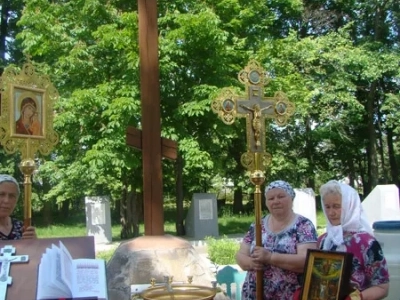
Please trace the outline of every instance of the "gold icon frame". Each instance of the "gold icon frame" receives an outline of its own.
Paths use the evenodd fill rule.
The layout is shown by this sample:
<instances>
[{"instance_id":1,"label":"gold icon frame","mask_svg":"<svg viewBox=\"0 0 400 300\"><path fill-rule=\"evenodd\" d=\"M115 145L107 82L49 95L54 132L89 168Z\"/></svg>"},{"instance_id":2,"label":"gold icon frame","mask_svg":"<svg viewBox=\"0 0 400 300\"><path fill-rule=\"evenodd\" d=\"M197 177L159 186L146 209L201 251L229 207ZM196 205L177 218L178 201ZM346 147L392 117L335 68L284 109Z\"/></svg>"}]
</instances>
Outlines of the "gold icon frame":
<instances>
[{"instance_id":1,"label":"gold icon frame","mask_svg":"<svg viewBox=\"0 0 400 300\"><path fill-rule=\"evenodd\" d=\"M57 133L53 130L54 104L59 96L58 92L51 82L48 76L36 73L35 69L32 63L28 60L19 71L16 66L10 66L5 69L1 78L0 86L1 92L0 129L0 142L3 146L5 151L10 154L17 151L21 152L22 159L33 159L36 152L39 152L44 155L49 155L55 144L57 144L59 138ZM21 111L21 102L26 98L31 98L30 105L36 109L35 113L38 119L35 128L40 130L33 133L27 131L22 133L17 130L17 125Z\"/></svg>"}]
</instances>

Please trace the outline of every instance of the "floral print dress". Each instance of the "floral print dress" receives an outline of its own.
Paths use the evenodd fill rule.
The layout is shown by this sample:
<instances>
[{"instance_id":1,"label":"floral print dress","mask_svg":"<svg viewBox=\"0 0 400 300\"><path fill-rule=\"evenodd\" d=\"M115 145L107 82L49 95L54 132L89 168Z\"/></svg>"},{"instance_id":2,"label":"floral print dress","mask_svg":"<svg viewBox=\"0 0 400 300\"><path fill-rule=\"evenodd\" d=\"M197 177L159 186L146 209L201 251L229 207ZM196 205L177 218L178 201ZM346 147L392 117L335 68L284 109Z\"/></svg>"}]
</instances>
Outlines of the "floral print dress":
<instances>
[{"instance_id":1,"label":"floral print dress","mask_svg":"<svg viewBox=\"0 0 400 300\"><path fill-rule=\"evenodd\" d=\"M268 249L272 252L287 254L297 254L297 245L303 243L312 243L317 241L317 234L313 223L308 219L301 215L297 215L293 222L280 232L276 233L272 232L268 227L268 223L269 215L263 217L261 226L262 244L264 248ZM264 271L263 282L264 296L264 300L272 299L277 300L291 300L296 289L300 288L301 278L301 274L286 270L270 265L266 265ZM242 288L242 300L251 300L256 299L256 271L248 271L245 281ZM255 228L253 223L242 241L251 245L251 252L255 245Z\"/></svg>"},{"instance_id":2,"label":"floral print dress","mask_svg":"<svg viewBox=\"0 0 400 300\"><path fill-rule=\"evenodd\" d=\"M343 235L344 244L346 247L347 251L353 254L352 266L351 285L360 291L362 291L372 286L383 284L389 282L389 276L387 263L385 257L384 259L382 248L375 238L366 232L344 232ZM326 234L322 234L318 239L318 248L322 249ZM330 251L336 251L336 246L334 246Z\"/></svg>"},{"instance_id":3,"label":"floral print dress","mask_svg":"<svg viewBox=\"0 0 400 300\"><path fill-rule=\"evenodd\" d=\"M7 235L2 232L0 232L0 240L17 240L22 238L23 228L23 222L13 218L11 218L12 224L12 228L9 234Z\"/></svg>"}]
</instances>

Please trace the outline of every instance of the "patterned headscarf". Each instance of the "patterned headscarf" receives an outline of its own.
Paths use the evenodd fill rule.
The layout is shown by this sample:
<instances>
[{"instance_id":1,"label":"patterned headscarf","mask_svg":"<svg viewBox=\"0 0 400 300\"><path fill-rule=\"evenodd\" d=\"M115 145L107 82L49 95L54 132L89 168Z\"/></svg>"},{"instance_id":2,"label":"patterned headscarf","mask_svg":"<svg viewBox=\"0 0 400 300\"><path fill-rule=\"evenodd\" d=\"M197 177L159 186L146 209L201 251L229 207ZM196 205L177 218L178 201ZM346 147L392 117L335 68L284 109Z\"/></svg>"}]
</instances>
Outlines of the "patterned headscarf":
<instances>
[{"instance_id":1,"label":"patterned headscarf","mask_svg":"<svg viewBox=\"0 0 400 300\"><path fill-rule=\"evenodd\" d=\"M4 182L11 182L15 184L17 188L18 194L17 196L21 195L20 194L20 188L18 183L16 179L13 177L9 175L5 174L0 174L0 184Z\"/></svg>"},{"instance_id":2,"label":"patterned headscarf","mask_svg":"<svg viewBox=\"0 0 400 300\"><path fill-rule=\"evenodd\" d=\"M278 188L283 190L290 196L292 200L295 198L295 192L291 185L285 181L281 180L277 180L272 182L265 188L265 194L270 190L274 188Z\"/></svg>"}]
</instances>

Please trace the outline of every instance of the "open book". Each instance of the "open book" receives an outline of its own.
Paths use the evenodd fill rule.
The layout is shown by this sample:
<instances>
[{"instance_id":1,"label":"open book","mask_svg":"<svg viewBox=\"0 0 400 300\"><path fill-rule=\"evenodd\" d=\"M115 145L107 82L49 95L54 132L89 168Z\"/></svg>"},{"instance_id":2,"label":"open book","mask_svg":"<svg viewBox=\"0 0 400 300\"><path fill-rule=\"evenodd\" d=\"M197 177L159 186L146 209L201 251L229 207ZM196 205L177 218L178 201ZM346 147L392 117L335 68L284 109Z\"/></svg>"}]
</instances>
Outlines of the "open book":
<instances>
[{"instance_id":1,"label":"open book","mask_svg":"<svg viewBox=\"0 0 400 300\"><path fill-rule=\"evenodd\" d=\"M108 300L106 277L105 262L103 259L73 259L64 244L60 241L58 246L53 244L51 248L47 248L40 261L38 272L37 300L52 299L100 299Z\"/></svg>"}]
</instances>

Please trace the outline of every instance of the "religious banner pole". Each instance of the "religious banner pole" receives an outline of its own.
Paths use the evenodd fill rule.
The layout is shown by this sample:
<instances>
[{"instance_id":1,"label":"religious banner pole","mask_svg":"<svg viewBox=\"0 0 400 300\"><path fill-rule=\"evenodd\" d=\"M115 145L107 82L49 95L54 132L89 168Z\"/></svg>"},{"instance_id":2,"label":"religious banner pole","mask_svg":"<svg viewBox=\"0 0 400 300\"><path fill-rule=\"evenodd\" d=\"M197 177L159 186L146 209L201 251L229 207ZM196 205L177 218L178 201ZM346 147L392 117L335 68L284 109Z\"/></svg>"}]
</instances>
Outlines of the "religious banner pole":
<instances>
[{"instance_id":1,"label":"religious banner pole","mask_svg":"<svg viewBox=\"0 0 400 300\"><path fill-rule=\"evenodd\" d=\"M265 151L266 146L265 135L265 118L275 119L277 126L284 126L290 116L294 114L295 109L294 104L289 101L283 92L276 92L274 97L264 97L264 87L269 81L267 74L257 61L251 60L245 68L239 72L238 79L245 87L247 96L244 98L235 94L231 89L225 88L217 98L213 100L211 105L213 112L217 113L224 123L230 125L234 123L236 117L246 117L247 152L241 155L241 163L250 173L250 180L255 187L254 197L255 213L255 236L256 246L262 246L261 231L261 186L265 180L264 171L271 161L271 155ZM257 294L255 299L263 299L263 271L257 271L256 284Z\"/></svg>"},{"instance_id":2,"label":"religious banner pole","mask_svg":"<svg viewBox=\"0 0 400 300\"><path fill-rule=\"evenodd\" d=\"M15 66L6 67L1 77L0 87L1 93L0 130L0 143L3 145L5 152L11 154L17 151L21 153L22 160L20 164L20 169L24 176L24 228L31 226L31 204L32 184L31 177L36 169L35 157L36 151L44 155L49 155L53 147L58 141L58 135L53 129L53 118L54 114L53 105L59 96L57 90L52 84L48 76L36 73L34 66L29 59L19 71Z\"/></svg>"}]
</instances>

